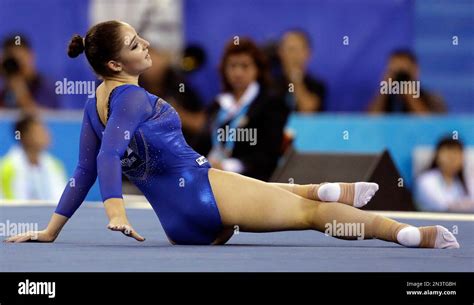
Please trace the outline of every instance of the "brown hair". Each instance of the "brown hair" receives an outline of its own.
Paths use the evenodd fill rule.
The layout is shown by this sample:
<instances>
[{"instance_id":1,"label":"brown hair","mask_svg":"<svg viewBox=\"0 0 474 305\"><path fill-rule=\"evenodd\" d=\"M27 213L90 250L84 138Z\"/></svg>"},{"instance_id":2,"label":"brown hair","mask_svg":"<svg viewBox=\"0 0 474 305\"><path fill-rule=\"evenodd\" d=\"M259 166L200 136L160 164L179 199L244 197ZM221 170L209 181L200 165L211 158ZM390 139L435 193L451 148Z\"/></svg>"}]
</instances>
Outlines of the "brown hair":
<instances>
[{"instance_id":1,"label":"brown hair","mask_svg":"<svg viewBox=\"0 0 474 305\"><path fill-rule=\"evenodd\" d=\"M28 131L29 127L35 123L41 123L41 122L37 116L30 114L25 113L15 122L14 127L14 131L20 133L20 135L26 134Z\"/></svg>"},{"instance_id":2,"label":"brown hair","mask_svg":"<svg viewBox=\"0 0 474 305\"><path fill-rule=\"evenodd\" d=\"M457 139L453 139L452 136L449 135L444 137L437 143L435 151L435 155L429 168L427 169L430 170L439 168L438 164L439 154L441 149L447 147L452 148L456 148L463 152L464 150L464 146L461 140ZM462 167L461 170L457 173L456 177L459 179L466 194L468 193L468 188L465 179L464 170Z\"/></svg>"},{"instance_id":3,"label":"brown hair","mask_svg":"<svg viewBox=\"0 0 474 305\"><path fill-rule=\"evenodd\" d=\"M262 86L267 86L269 83L269 76L268 65L267 60L264 54L251 39L247 38L240 38L237 44L234 39L231 40L226 44L219 68L219 72L222 80L223 90L226 92L232 91L232 88L226 77L225 73L225 69L227 62L228 58L232 55L239 54L246 54L250 56L253 60L257 68L258 72L257 81Z\"/></svg>"},{"instance_id":4,"label":"brown hair","mask_svg":"<svg viewBox=\"0 0 474 305\"><path fill-rule=\"evenodd\" d=\"M119 56L119 53L123 45L123 40L120 34L120 28L124 24L115 20L95 24L96 25L89 29L89 30L84 38L77 34L73 36L69 44L68 51L68 56L74 58L85 51L86 58L96 73L105 77L112 76L116 73L107 67L107 62L111 60L117 60Z\"/></svg>"}]
</instances>

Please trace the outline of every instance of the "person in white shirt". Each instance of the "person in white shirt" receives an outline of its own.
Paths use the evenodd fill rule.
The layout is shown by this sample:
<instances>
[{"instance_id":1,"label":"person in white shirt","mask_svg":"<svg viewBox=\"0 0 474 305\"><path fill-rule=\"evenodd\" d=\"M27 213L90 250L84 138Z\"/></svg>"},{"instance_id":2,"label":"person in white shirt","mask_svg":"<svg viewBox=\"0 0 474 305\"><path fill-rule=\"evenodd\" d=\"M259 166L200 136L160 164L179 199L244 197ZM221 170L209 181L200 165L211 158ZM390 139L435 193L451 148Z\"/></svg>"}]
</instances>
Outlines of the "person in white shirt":
<instances>
[{"instance_id":1,"label":"person in white shirt","mask_svg":"<svg viewBox=\"0 0 474 305\"><path fill-rule=\"evenodd\" d=\"M46 151L50 141L50 137L47 129L39 119L33 116L27 115L19 120L14 127L14 136L20 145L13 145L2 159L0 159L0 198L6 199L27 200L48 200L55 201L59 200L66 182L66 175L62 163Z\"/></svg>"},{"instance_id":2,"label":"person in white shirt","mask_svg":"<svg viewBox=\"0 0 474 305\"><path fill-rule=\"evenodd\" d=\"M458 140L448 137L442 139L437 145L435 155L433 160L431 166L416 179L415 194L416 199L419 209L426 211L451 212L474 212L474 197L472 193L470 194L469 190L466 184L466 177L463 169L464 165L464 161L463 144Z\"/></svg>"}]
</instances>

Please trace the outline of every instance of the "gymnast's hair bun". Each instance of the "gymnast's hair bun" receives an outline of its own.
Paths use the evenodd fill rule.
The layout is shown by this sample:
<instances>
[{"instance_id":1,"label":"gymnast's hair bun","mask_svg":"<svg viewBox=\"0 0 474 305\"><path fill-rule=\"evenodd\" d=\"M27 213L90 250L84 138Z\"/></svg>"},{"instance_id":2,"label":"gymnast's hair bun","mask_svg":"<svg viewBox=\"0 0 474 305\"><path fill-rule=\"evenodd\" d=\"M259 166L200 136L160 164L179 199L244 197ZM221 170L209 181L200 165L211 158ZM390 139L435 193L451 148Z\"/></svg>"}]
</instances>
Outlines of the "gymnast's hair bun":
<instances>
[{"instance_id":1,"label":"gymnast's hair bun","mask_svg":"<svg viewBox=\"0 0 474 305\"><path fill-rule=\"evenodd\" d=\"M79 35L78 36L77 34L73 36L69 44L68 49L68 56L72 58L74 58L84 52L85 47L83 38Z\"/></svg>"}]
</instances>

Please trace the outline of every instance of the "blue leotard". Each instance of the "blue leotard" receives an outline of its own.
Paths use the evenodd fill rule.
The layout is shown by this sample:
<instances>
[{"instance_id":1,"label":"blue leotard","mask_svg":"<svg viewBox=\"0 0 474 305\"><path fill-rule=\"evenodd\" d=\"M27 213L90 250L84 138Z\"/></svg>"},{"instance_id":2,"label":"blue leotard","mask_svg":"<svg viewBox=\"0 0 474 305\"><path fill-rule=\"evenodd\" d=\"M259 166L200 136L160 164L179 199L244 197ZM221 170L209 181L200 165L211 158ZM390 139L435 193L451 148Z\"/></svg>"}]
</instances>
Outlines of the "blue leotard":
<instances>
[{"instance_id":1,"label":"blue leotard","mask_svg":"<svg viewBox=\"0 0 474 305\"><path fill-rule=\"evenodd\" d=\"M89 99L86 103L81 131L79 159L74 175L66 187L55 212L70 218L84 200L90 188L98 177L103 202L111 198L122 198L122 172L141 190L153 208L169 238L179 244L211 244L222 229L221 219L208 178L209 164L205 158L194 151L185 141L181 129L181 123L177 112L164 100L135 85L128 84L116 87L111 93L109 99L109 118L105 127L98 116L95 99Z\"/></svg>"}]
</instances>

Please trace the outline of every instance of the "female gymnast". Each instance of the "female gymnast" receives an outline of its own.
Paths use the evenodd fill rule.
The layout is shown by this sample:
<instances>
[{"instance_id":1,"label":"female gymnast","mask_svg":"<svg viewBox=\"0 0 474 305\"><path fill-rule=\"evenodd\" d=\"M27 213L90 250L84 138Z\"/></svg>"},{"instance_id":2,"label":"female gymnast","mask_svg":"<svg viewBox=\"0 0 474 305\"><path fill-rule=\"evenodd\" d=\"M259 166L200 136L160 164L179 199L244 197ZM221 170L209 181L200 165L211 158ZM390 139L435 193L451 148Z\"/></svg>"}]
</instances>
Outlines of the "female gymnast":
<instances>
[{"instance_id":1,"label":"female gymnast","mask_svg":"<svg viewBox=\"0 0 474 305\"><path fill-rule=\"evenodd\" d=\"M147 92L137 85L139 75L152 65L148 52L149 43L138 35L130 25L117 21L108 21L93 26L88 32L84 39L77 35L72 38L68 51L69 57L76 57L84 51L91 66L104 81L97 89L96 96L86 102L81 132L79 160L73 177L67 185L46 229L22 234L8 238L6 242L24 242L28 241L53 242L67 221L82 203L90 188L98 177L103 201L109 221L108 228L123 233L140 241L145 241L131 226L126 216L121 188L122 172L141 190L152 206L172 244L221 245L227 242L233 234L235 225L243 232L266 232L290 230L315 230L324 232L327 224L364 224L364 239L376 238L410 247L439 248L459 248L456 238L445 228L440 226L416 227L401 223L379 215L357 209L369 201L379 187L373 183L335 183L303 185L268 183L241 175L212 168L204 157L196 153L184 140L178 115L167 102ZM345 239L358 239L356 235L336 236Z\"/></svg>"}]
</instances>

